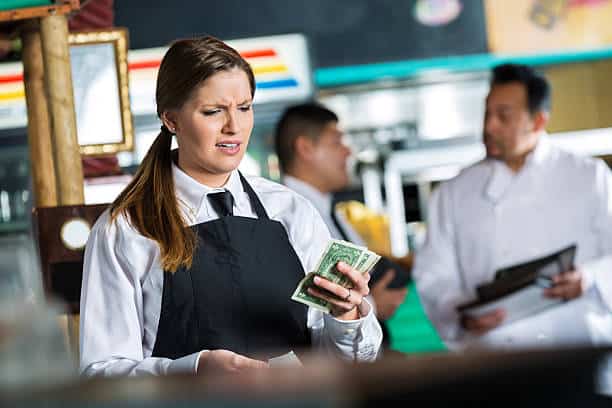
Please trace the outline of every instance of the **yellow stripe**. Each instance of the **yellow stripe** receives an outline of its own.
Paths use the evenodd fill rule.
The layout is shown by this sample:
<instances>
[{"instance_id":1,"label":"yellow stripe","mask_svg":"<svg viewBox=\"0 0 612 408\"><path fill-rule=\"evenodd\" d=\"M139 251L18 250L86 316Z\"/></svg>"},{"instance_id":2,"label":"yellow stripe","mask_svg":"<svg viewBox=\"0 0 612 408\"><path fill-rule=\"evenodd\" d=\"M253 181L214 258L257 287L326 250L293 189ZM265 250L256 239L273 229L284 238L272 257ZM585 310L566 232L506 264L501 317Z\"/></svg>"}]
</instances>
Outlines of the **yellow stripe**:
<instances>
[{"instance_id":1,"label":"yellow stripe","mask_svg":"<svg viewBox=\"0 0 612 408\"><path fill-rule=\"evenodd\" d=\"M253 67L254 74L257 75L271 73L283 73L288 71L287 66L285 65L269 65L265 66Z\"/></svg>"},{"instance_id":2,"label":"yellow stripe","mask_svg":"<svg viewBox=\"0 0 612 408\"><path fill-rule=\"evenodd\" d=\"M5 100L22 99L26 96L23 90L19 91L11 92L6 92L0 93L0 100Z\"/></svg>"}]
</instances>

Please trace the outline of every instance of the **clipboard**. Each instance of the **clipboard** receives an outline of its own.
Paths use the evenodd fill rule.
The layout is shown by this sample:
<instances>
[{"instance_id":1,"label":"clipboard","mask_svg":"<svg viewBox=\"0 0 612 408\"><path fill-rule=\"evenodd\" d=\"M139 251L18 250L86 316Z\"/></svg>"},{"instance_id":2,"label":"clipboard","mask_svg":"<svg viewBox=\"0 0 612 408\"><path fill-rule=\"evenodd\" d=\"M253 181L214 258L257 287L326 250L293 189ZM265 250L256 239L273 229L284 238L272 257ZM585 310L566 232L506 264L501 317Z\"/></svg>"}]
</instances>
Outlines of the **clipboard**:
<instances>
[{"instance_id":1,"label":"clipboard","mask_svg":"<svg viewBox=\"0 0 612 408\"><path fill-rule=\"evenodd\" d=\"M552 276L574 269L574 264L576 245L573 244L552 254L526 262L498 270L493 281L479 286L476 289L478 295L476 300L456 306L457 311L462 315L468 317L478 317L500 308L506 310L506 317L502 324L506 324L538 313L565 302L562 298L545 298L542 293L544 289L552 286Z\"/></svg>"}]
</instances>

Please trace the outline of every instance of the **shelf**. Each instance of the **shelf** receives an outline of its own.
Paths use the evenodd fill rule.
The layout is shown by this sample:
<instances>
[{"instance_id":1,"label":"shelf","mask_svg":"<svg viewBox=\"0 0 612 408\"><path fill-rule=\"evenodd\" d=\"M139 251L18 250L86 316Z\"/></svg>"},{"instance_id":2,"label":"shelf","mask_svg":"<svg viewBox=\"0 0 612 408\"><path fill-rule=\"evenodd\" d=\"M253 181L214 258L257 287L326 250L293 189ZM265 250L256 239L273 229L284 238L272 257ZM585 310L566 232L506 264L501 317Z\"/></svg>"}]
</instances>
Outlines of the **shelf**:
<instances>
[{"instance_id":1,"label":"shelf","mask_svg":"<svg viewBox=\"0 0 612 408\"><path fill-rule=\"evenodd\" d=\"M0 22L13 21L58 15L67 14L80 8L80 0L59 0L50 4L32 7L16 8L9 10L0 10ZM41 2L27 1L22 1L21 4L28 4L43 3Z\"/></svg>"}]
</instances>

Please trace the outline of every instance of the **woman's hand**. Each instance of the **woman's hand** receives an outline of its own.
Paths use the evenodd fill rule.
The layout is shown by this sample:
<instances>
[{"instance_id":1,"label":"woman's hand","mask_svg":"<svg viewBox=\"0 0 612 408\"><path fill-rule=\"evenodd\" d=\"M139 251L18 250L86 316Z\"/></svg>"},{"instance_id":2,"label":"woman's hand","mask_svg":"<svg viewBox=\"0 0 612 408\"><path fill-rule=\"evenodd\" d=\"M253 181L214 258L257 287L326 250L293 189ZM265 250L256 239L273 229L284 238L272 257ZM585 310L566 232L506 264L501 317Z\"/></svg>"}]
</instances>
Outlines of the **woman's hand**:
<instances>
[{"instance_id":1,"label":"woman's hand","mask_svg":"<svg viewBox=\"0 0 612 408\"><path fill-rule=\"evenodd\" d=\"M362 274L344 262L338 262L336 267L339 272L348 277L351 283L352 287L348 288L339 285L319 276L314 276L314 282L317 288L312 287L307 290L312 295L329 302L331 306L331 314L335 317L341 320L355 320L360 318L362 314L360 310L364 297L369 294L369 290L368 283L370 279L369 273Z\"/></svg>"},{"instance_id":2,"label":"woman's hand","mask_svg":"<svg viewBox=\"0 0 612 408\"><path fill-rule=\"evenodd\" d=\"M198 364L197 373L200 374L211 372L222 372L237 373L243 371L255 369L265 368L269 367L268 363L246 357L228 350L212 350L201 353Z\"/></svg>"}]
</instances>

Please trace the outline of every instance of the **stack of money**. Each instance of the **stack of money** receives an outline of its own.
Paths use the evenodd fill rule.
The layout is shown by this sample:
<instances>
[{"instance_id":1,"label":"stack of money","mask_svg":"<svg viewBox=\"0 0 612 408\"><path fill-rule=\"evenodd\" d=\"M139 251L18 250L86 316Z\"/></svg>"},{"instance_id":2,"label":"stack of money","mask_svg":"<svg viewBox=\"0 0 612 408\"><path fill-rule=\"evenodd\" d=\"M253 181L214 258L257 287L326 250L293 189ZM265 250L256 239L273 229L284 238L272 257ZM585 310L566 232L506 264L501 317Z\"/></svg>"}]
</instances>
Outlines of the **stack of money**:
<instances>
[{"instance_id":1,"label":"stack of money","mask_svg":"<svg viewBox=\"0 0 612 408\"><path fill-rule=\"evenodd\" d=\"M330 304L324 300L310 295L307 290L310 287L316 287L313 281L314 276L317 275L345 287L351 287L351 280L336 269L337 263L341 261L350 265L360 273L370 272L380 258L380 256L364 247L356 245L346 241L338 240L331 240L320 258L314 271L307 274L299 283L292 296L292 300L302 303L327 313L330 313ZM319 290L324 291L320 287Z\"/></svg>"}]
</instances>

